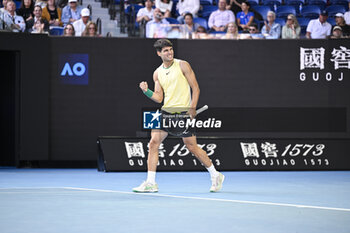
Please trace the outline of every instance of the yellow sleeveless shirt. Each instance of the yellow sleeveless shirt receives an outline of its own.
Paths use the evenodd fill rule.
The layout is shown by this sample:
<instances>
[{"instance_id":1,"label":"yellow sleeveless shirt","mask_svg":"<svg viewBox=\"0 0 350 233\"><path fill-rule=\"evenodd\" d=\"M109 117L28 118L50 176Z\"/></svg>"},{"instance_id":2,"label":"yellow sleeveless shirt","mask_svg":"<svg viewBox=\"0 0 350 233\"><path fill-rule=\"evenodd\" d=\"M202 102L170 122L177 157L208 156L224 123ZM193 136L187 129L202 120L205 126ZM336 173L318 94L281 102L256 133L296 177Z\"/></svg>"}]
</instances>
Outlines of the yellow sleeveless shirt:
<instances>
[{"instance_id":1,"label":"yellow sleeveless shirt","mask_svg":"<svg viewBox=\"0 0 350 233\"><path fill-rule=\"evenodd\" d=\"M157 68L158 79L161 86L164 92L164 103L162 109L168 112L175 112L186 111L189 109L191 101L191 96L190 87L186 78L183 74L180 65L180 60L174 59L173 63L170 67L166 68L163 67L163 64Z\"/></svg>"}]
</instances>

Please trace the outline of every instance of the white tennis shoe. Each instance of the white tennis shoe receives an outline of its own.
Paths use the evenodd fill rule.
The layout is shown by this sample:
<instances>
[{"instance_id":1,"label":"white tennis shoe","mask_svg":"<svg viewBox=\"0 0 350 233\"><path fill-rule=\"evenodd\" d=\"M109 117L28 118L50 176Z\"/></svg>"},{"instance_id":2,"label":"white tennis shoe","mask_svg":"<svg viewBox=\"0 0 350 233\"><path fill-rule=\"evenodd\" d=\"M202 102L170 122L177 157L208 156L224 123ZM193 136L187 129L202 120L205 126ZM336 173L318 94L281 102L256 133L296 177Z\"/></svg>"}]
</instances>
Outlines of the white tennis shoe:
<instances>
[{"instance_id":1,"label":"white tennis shoe","mask_svg":"<svg viewBox=\"0 0 350 233\"><path fill-rule=\"evenodd\" d=\"M133 192L144 193L151 193L158 192L158 185L156 183L154 184L144 181L141 185L132 189Z\"/></svg>"},{"instance_id":2,"label":"white tennis shoe","mask_svg":"<svg viewBox=\"0 0 350 233\"><path fill-rule=\"evenodd\" d=\"M217 192L221 190L222 189L222 185L224 181L225 177L222 173L219 173L219 175L215 177L213 177L211 178L212 182L212 185L210 189L210 192Z\"/></svg>"}]
</instances>

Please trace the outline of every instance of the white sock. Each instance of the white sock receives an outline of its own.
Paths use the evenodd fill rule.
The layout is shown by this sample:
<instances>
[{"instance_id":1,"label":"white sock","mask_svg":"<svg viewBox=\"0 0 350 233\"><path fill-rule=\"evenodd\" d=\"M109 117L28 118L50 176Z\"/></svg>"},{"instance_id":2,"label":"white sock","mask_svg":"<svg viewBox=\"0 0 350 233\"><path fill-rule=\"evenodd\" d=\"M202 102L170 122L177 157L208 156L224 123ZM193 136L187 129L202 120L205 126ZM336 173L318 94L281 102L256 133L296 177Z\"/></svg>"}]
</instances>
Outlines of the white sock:
<instances>
[{"instance_id":1,"label":"white sock","mask_svg":"<svg viewBox=\"0 0 350 233\"><path fill-rule=\"evenodd\" d=\"M155 182L156 172L150 171L149 170L147 174L147 178L146 182L153 184L157 183Z\"/></svg>"},{"instance_id":2,"label":"white sock","mask_svg":"<svg viewBox=\"0 0 350 233\"><path fill-rule=\"evenodd\" d=\"M208 172L209 172L211 177L215 177L219 176L219 173L215 168L213 164L211 166L207 168Z\"/></svg>"}]
</instances>

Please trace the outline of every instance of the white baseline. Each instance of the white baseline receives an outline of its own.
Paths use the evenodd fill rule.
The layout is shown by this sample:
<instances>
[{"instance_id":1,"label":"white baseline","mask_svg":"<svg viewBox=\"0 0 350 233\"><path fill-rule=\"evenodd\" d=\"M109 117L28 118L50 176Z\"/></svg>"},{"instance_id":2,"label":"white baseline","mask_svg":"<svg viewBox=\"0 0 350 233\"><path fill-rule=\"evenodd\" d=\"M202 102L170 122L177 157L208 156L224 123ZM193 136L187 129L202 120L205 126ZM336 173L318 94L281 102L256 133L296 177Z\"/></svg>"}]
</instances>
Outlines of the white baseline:
<instances>
[{"instance_id":1,"label":"white baseline","mask_svg":"<svg viewBox=\"0 0 350 233\"><path fill-rule=\"evenodd\" d=\"M326 210L339 211L343 211L350 212L350 209L344 208L327 207L319 206L304 205L298 204L279 203L267 202L253 201L235 200L225 199L211 198L195 197L181 196L164 194L154 193L138 193L122 191L113 190L95 189L88 188L68 187L62 187L65 189L77 190L86 191L102 192L111 193L127 194L134 195L142 195L160 197L178 198L183 199L201 200L210 201L228 202L235 203L247 204L264 205L278 206L289 207L302 208L317 209Z\"/></svg>"}]
</instances>

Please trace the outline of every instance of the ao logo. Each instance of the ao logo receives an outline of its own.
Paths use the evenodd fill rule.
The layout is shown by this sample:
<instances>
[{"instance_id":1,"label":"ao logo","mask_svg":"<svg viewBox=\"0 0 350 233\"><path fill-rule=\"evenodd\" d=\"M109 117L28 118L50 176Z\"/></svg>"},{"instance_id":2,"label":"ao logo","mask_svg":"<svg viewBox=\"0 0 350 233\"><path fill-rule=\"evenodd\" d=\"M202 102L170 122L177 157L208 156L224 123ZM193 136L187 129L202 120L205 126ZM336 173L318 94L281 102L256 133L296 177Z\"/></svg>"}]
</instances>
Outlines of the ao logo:
<instances>
[{"instance_id":1,"label":"ao logo","mask_svg":"<svg viewBox=\"0 0 350 233\"><path fill-rule=\"evenodd\" d=\"M60 82L65 85L88 85L89 83L89 54L75 54L68 53L64 54L60 54L59 59L57 72L59 74L57 75Z\"/></svg>"},{"instance_id":2,"label":"ao logo","mask_svg":"<svg viewBox=\"0 0 350 233\"><path fill-rule=\"evenodd\" d=\"M68 72L68 76L82 76L86 72L86 68L84 64L80 62L75 63L71 69L71 67L67 61L62 69L61 76L66 76Z\"/></svg>"}]
</instances>

